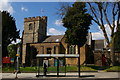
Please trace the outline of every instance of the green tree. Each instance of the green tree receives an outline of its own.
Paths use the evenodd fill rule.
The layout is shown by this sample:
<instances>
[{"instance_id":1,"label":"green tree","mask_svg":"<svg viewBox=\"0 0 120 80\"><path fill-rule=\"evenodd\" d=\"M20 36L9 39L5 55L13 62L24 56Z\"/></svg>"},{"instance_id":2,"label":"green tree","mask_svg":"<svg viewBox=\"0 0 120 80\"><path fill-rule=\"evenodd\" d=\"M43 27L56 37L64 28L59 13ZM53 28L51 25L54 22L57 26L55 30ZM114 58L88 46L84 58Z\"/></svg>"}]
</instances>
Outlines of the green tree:
<instances>
[{"instance_id":1,"label":"green tree","mask_svg":"<svg viewBox=\"0 0 120 80\"><path fill-rule=\"evenodd\" d=\"M86 37L88 33L89 27L91 23L92 17L91 18L90 14L87 13L87 9L85 9L86 5L86 3L82 3L76 2L71 6L73 7L69 7L63 19L63 25L66 29L67 27L66 33L65 31L66 42L70 44L71 45L79 45L77 46L82 47L85 43L87 39L86 38Z\"/></svg>"},{"instance_id":2,"label":"green tree","mask_svg":"<svg viewBox=\"0 0 120 80\"><path fill-rule=\"evenodd\" d=\"M3 11L2 14L2 55L3 57L8 56L7 47L12 41L16 41L17 38L21 38L19 36L19 31L17 31L16 24L15 23L15 19L10 15L11 14L6 11Z\"/></svg>"},{"instance_id":3,"label":"green tree","mask_svg":"<svg viewBox=\"0 0 120 80\"><path fill-rule=\"evenodd\" d=\"M85 43L87 41L86 37L88 33L89 27L91 23L92 17L91 18L90 14L87 13L87 9L85 9L86 7L86 3L80 3L76 2L70 7L68 7L67 12L66 12L64 17L63 18L63 26L68 29L66 30L65 35L66 41L65 39L66 43L68 43L70 45L78 45L78 54L80 55L80 47L82 47ZM78 59L78 65L80 66L80 57ZM79 74L79 78L80 76L80 67L78 68Z\"/></svg>"},{"instance_id":4,"label":"green tree","mask_svg":"<svg viewBox=\"0 0 120 80\"><path fill-rule=\"evenodd\" d=\"M115 44L114 48L115 52L120 52L120 24L118 28L118 29L115 34L114 37L114 46Z\"/></svg>"},{"instance_id":5,"label":"green tree","mask_svg":"<svg viewBox=\"0 0 120 80\"><path fill-rule=\"evenodd\" d=\"M7 46L8 54L8 56L14 58L16 56L17 50L17 45L15 44L11 44Z\"/></svg>"}]
</instances>

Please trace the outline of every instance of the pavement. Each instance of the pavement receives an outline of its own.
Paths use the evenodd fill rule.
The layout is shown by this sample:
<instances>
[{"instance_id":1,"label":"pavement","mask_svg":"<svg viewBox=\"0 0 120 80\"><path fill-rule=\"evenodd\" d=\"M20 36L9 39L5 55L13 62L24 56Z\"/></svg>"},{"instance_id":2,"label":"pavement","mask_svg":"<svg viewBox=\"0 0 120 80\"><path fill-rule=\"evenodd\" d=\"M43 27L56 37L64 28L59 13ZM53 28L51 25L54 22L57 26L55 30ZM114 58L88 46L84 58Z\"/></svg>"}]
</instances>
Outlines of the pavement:
<instances>
[{"instance_id":1,"label":"pavement","mask_svg":"<svg viewBox=\"0 0 120 80\"><path fill-rule=\"evenodd\" d=\"M65 77L65 73L59 73L60 76L58 77L54 75L57 75L57 73L47 73L47 76L42 76L36 77L37 73L21 73L17 74L17 80L19 79L20 80L55 80L53 79L60 80L120 80L120 72L104 72L101 71L97 72L83 72L79 73L82 75L79 77L78 78L78 73L76 72L66 73L66 75ZM0 75L2 75L2 80L15 80L16 78L16 74L10 73L1 73ZM42 75L44 74L39 74Z\"/></svg>"},{"instance_id":2,"label":"pavement","mask_svg":"<svg viewBox=\"0 0 120 80\"><path fill-rule=\"evenodd\" d=\"M60 77L54 76L58 74L56 73L48 73L47 76L44 76L36 77L37 73L21 73L17 74L17 78L16 79L16 74L10 73L1 73L2 77L2 80L16 80L14 79L21 80L55 80L53 79L58 80L120 80L120 72L81 72L81 76L79 77L78 78L78 73L76 72L70 72L72 73L67 73L66 72L66 76L62 76L65 75L65 73L60 73L60 75L59 73ZM42 75L44 74L39 74Z\"/></svg>"}]
</instances>

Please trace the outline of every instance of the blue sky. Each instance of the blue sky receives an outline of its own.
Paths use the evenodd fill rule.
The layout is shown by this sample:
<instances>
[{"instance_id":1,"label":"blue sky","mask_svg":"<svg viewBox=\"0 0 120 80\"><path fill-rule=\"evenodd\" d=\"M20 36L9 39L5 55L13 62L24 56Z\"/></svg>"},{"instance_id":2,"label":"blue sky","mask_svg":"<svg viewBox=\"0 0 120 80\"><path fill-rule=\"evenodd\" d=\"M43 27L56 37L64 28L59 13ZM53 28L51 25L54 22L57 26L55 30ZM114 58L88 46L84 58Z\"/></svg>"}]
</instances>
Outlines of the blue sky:
<instances>
[{"instance_id":1,"label":"blue sky","mask_svg":"<svg viewBox=\"0 0 120 80\"><path fill-rule=\"evenodd\" d=\"M9 2L8 0L4 0L1 4L0 2L0 10L5 10L9 11L14 18L15 18L16 22L17 29L20 30L20 35L21 37L24 25L24 18L29 17L43 16L47 16L48 17L47 30L48 35L63 35L66 29L62 26L61 18L56 14L57 10L57 8L59 8L61 3L59 2ZM90 32L94 33L93 34L93 39L102 39L104 38L102 34L102 33L98 27L98 24L97 26L94 22L90 27ZM73 3L72 1L71 5ZM106 24L105 24L106 26L108 25Z\"/></svg>"},{"instance_id":2,"label":"blue sky","mask_svg":"<svg viewBox=\"0 0 120 80\"><path fill-rule=\"evenodd\" d=\"M12 8L13 6L14 11L12 15L13 15L13 16L16 20L17 28L21 30L21 32L23 31L23 27L24 23L23 25L24 21L24 18L29 17L43 16L47 16L48 17L48 21L47 25L48 23L47 29L47 33L51 35L52 35L58 34L59 35L64 33L65 32L65 28L62 26L61 19L56 13L57 12L57 8L59 8L60 4L61 3L55 2L17 2L17 3L15 2L13 3L11 3Z\"/></svg>"},{"instance_id":3,"label":"blue sky","mask_svg":"<svg viewBox=\"0 0 120 80\"><path fill-rule=\"evenodd\" d=\"M59 2L14 2L10 3L13 9L13 11L11 11L12 16L15 18L16 22L17 29L21 31L20 34L21 36L22 34L24 22L24 18L29 17L43 16L47 16L48 17L48 21L47 25L48 23L47 29L47 33L50 35L59 35L64 34L65 30L66 30L62 25L61 18L55 13L57 13L57 9L60 7L61 3ZM94 32L98 29L96 28L92 28L91 26L91 31Z\"/></svg>"}]
</instances>

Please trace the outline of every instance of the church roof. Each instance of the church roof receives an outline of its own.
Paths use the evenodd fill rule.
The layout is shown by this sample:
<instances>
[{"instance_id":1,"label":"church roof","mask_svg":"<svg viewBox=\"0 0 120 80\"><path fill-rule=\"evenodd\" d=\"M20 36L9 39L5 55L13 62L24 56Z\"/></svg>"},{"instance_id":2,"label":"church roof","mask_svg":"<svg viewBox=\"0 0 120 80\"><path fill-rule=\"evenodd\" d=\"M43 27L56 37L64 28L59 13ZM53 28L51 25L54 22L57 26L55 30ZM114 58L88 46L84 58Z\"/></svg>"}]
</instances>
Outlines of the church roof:
<instances>
[{"instance_id":1,"label":"church roof","mask_svg":"<svg viewBox=\"0 0 120 80\"><path fill-rule=\"evenodd\" d=\"M62 39L64 35L51 35L53 36L49 36L42 42L61 42Z\"/></svg>"}]
</instances>

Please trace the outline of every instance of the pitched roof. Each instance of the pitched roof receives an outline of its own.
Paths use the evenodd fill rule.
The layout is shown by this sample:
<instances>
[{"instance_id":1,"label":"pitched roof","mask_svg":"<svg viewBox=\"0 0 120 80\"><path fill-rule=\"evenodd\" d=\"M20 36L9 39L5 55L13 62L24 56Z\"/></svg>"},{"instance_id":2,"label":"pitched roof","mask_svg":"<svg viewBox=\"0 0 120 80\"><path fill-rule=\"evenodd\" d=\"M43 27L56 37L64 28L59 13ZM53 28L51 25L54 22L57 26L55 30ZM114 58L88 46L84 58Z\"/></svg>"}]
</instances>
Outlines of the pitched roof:
<instances>
[{"instance_id":1,"label":"pitched roof","mask_svg":"<svg viewBox=\"0 0 120 80\"><path fill-rule=\"evenodd\" d=\"M64 35L51 35L53 36L49 36L42 42L61 42L62 39Z\"/></svg>"}]
</instances>

